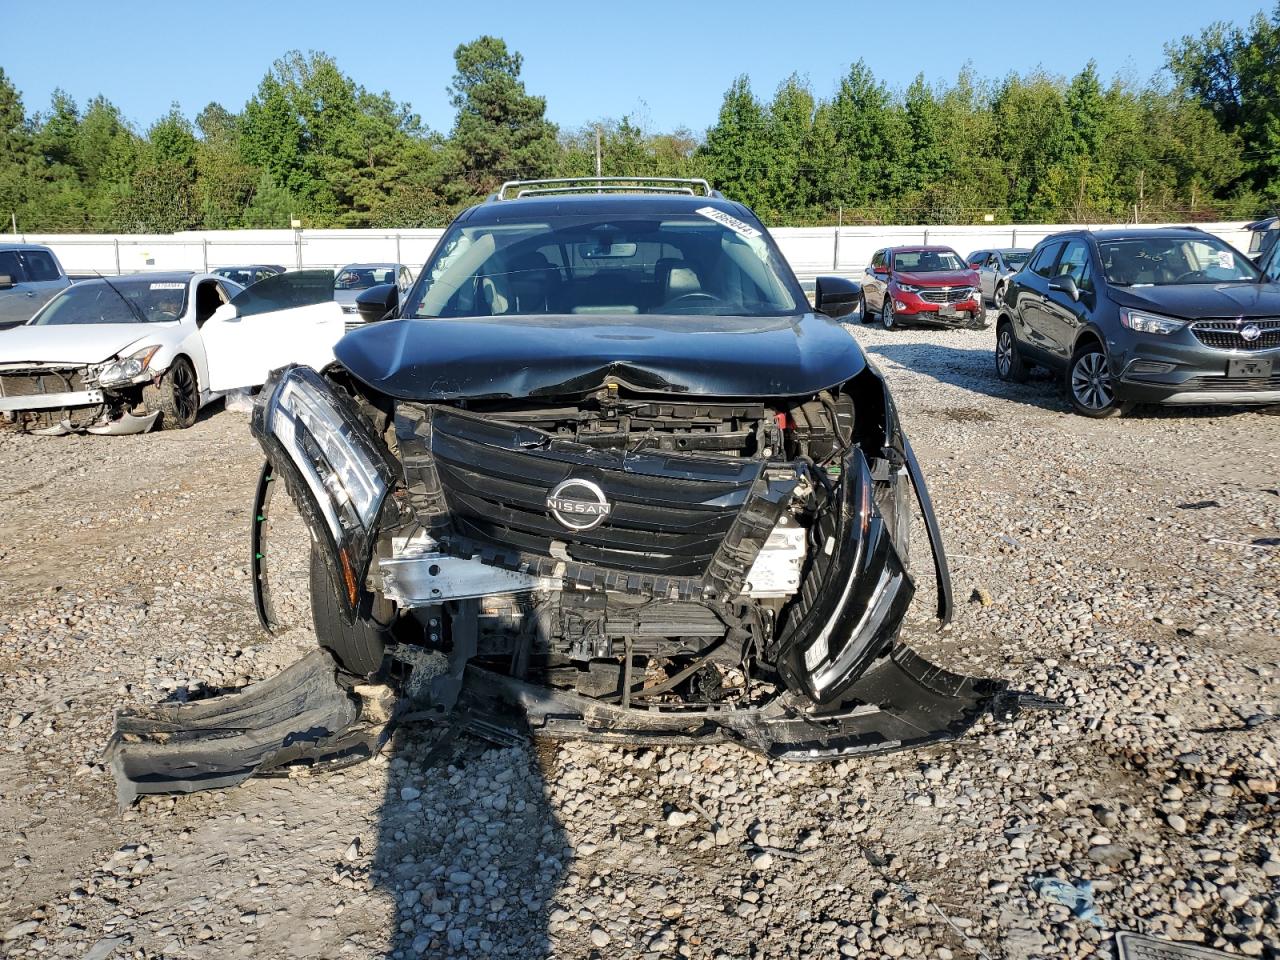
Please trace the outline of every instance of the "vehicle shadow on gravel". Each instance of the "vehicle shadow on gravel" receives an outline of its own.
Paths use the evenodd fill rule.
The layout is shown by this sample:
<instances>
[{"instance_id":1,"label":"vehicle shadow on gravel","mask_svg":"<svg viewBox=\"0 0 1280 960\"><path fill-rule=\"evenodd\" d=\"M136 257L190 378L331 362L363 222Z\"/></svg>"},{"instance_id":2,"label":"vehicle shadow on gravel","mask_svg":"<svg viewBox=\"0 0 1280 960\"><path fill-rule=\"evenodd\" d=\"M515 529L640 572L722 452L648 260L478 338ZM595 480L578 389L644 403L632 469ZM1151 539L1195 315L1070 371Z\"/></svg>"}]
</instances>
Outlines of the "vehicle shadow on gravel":
<instances>
[{"instance_id":1,"label":"vehicle shadow on gravel","mask_svg":"<svg viewBox=\"0 0 1280 960\"><path fill-rule=\"evenodd\" d=\"M1038 366L1031 370L1026 383L1021 384L1001 381L995 372L993 351L945 346L935 343L922 342L918 344L895 344L865 345L866 353L883 358L909 370L929 376L938 381L996 398L1019 402L1057 413L1071 412L1061 374ZM1271 412L1277 409L1242 406L1164 406L1148 404L1136 406L1126 413L1124 419L1189 419L1224 418L1247 412Z\"/></svg>"},{"instance_id":2,"label":"vehicle shadow on gravel","mask_svg":"<svg viewBox=\"0 0 1280 960\"><path fill-rule=\"evenodd\" d=\"M572 852L549 799L538 751L529 741L497 748L464 736L454 740L450 727L402 727L393 740L386 790L377 828L377 846L372 858L371 886L392 898L394 919L387 956L396 960L423 957L495 957L518 958L556 955L549 931L550 915Z\"/></svg>"},{"instance_id":3,"label":"vehicle shadow on gravel","mask_svg":"<svg viewBox=\"0 0 1280 960\"><path fill-rule=\"evenodd\" d=\"M923 374L941 382L993 397L1024 403L1054 412L1064 412L1070 408L1061 392L1060 377L1039 368L1032 371L1027 382L1020 384L1001 381L995 371L993 350L987 350L952 347L929 342L904 344L869 344L864 347L868 354L881 357L908 370Z\"/></svg>"}]
</instances>

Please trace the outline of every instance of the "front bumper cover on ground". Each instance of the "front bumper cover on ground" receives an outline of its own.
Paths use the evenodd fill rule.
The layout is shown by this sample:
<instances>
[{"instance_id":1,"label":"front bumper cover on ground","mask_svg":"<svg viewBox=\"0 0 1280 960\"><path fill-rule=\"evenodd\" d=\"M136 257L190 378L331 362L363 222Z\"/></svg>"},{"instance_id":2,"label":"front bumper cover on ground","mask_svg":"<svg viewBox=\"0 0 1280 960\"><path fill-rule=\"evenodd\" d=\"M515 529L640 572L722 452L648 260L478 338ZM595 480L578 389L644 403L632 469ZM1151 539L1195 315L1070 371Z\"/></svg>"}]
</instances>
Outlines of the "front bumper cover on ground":
<instances>
[{"instance_id":1,"label":"front bumper cover on ground","mask_svg":"<svg viewBox=\"0 0 1280 960\"><path fill-rule=\"evenodd\" d=\"M626 708L568 692L537 686L468 665L452 718L476 735L506 743L527 733L536 738L593 740L629 745L734 743L786 761L818 761L913 748L957 739L985 713L1007 720L1021 708L1059 708L1056 704L1009 690L1003 681L962 676L938 667L901 643L858 679L838 709L818 712L788 693L755 708ZM371 757L386 743L399 720L441 713L406 693L422 687L410 676L400 688L372 696L340 672L328 651L317 650L270 679L235 691L188 703L169 703L119 715L105 754L123 807L142 794L185 793L234 785L253 775L297 763L332 768Z\"/></svg>"},{"instance_id":2,"label":"front bumper cover on ground","mask_svg":"<svg viewBox=\"0 0 1280 960\"><path fill-rule=\"evenodd\" d=\"M362 720L360 700L344 682L331 656L319 648L271 678L230 693L190 702L163 703L139 711L119 714L105 755L116 782L121 807L129 806L139 794L180 793L222 788L240 783L257 772L296 762L322 763L365 759L373 755L381 726Z\"/></svg>"}]
</instances>

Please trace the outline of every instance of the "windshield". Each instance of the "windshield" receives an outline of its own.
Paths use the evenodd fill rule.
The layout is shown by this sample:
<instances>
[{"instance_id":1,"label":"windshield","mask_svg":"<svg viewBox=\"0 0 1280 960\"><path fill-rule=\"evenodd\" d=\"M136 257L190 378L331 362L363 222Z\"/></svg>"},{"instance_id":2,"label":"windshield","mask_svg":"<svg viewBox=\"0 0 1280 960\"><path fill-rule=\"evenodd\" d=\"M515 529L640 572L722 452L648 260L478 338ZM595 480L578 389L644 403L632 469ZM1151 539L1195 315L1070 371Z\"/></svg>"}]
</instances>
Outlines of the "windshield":
<instances>
[{"instance_id":1,"label":"windshield","mask_svg":"<svg viewBox=\"0 0 1280 960\"><path fill-rule=\"evenodd\" d=\"M334 281L334 290L363 290L378 285L396 282L396 271L394 265L366 265L364 266L350 266L345 268L338 273Z\"/></svg>"},{"instance_id":2,"label":"windshield","mask_svg":"<svg viewBox=\"0 0 1280 960\"><path fill-rule=\"evenodd\" d=\"M548 218L546 222L457 225L444 237L409 296L403 316L422 317L581 314L693 314L735 316L778 316L800 313L805 302L774 246L759 229L709 206L693 212L662 217L617 215Z\"/></svg>"},{"instance_id":3,"label":"windshield","mask_svg":"<svg viewBox=\"0 0 1280 960\"><path fill-rule=\"evenodd\" d=\"M156 281L144 279L112 279L109 284L106 280L93 280L77 283L58 294L30 322L35 325L104 324L176 321L185 311L188 284L184 281Z\"/></svg>"},{"instance_id":4,"label":"windshield","mask_svg":"<svg viewBox=\"0 0 1280 960\"><path fill-rule=\"evenodd\" d=\"M1019 270L1029 259L1030 251L1021 251L1013 253L1004 253L1004 259L1006 264L1010 269Z\"/></svg>"},{"instance_id":5,"label":"windshield","mask_svg":"<svg viewBox=\"0 0 1280 960\"><path fill-rule=\"evenodd\" d=\"M894 269L901 272L918 273L961 271L969 269L967 264L954 251L923 250L925 251L906 251L894 253Z\"/></svg>"},{"instance_id":6,"label":"windshield","mask_svg":"<svg viewBox=\"0 0 1280 960\"><path fill-rule=\"evenodd\" d=\"M1259 272L1248 259L1217 238L1205 236L1193 239L1176 237L1148 237L1098 242L1098 250L1106 280L1114 286L1155 286L1204 283L1256 282L1259 278Z\"/></svg>"}]
</instances>

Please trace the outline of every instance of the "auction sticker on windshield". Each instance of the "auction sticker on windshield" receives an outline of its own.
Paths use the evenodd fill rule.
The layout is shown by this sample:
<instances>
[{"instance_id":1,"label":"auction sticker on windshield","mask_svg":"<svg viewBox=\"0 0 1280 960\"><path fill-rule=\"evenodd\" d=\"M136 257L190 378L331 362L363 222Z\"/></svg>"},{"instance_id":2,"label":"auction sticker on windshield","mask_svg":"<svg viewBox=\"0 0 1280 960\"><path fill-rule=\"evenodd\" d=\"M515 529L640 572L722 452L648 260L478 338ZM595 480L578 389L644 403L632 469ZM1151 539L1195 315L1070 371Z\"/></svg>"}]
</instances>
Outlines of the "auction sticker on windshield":
<instances>
[{"instance_id":1,"label":"auction sticker on windshield","mask_svg":"<svg viewBox=\"0 0 1280 960\"><path fill-rule=\"evenodd\" d=\"M748 224L724 212L713 207L709 206L697 209L697 213L724 226L747 239L751 239L761 236L761 232Z\"/></svg>"}]
</instances>

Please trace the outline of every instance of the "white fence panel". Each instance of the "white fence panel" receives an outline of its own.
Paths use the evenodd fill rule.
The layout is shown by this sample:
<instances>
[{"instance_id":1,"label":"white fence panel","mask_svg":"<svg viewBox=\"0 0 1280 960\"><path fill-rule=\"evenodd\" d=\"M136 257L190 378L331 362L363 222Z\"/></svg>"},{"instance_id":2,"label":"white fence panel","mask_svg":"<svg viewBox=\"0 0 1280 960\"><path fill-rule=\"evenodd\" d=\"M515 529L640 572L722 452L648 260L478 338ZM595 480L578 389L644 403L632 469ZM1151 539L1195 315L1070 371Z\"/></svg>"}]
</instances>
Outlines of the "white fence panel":
<instances>
[{"instance_id":1,"label":"white fence panel","mask_svg":"<svg viewBox=\"0 0 1280 960\"><path fill-rule=\"evenodd\" d=\"M351 262L401 262L415 271L425 262L444 231L437 229L413 230L273 230L197 231L168 235L0 235L0 242L18 240L51 246L70 274L108 274L181 269L202 270L240 264L277 264L289 268L336 268ZM963 256L976 249L1017 246L1029 248L1049 234L1068 229L1106 229L1107 225L1039 225L844 226L839 227L774 228L771 232L790 265L804 281L826 272L856 275L866 266L875 250L887 246L930 243L952 246ZM1199 225L1241 250L1247 250L1249 235L1242 222Z\"/></svg>"}]
</instances>

